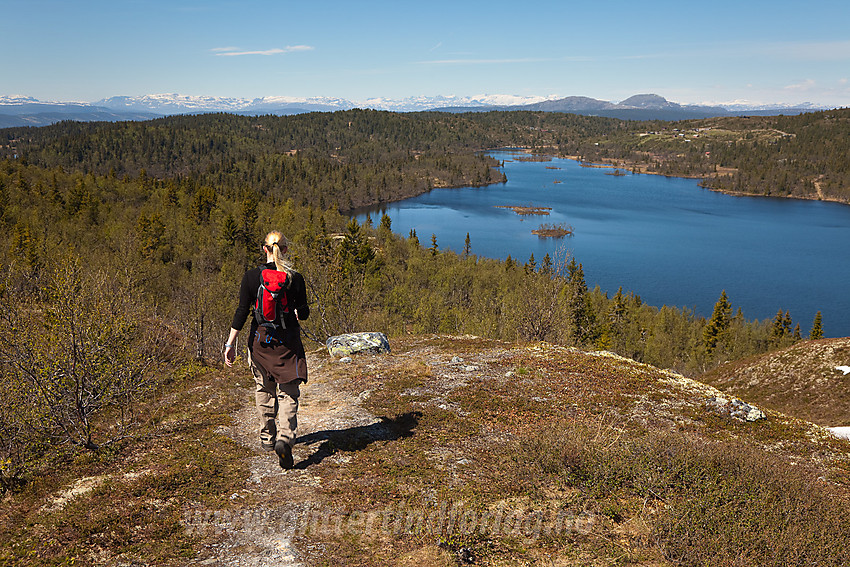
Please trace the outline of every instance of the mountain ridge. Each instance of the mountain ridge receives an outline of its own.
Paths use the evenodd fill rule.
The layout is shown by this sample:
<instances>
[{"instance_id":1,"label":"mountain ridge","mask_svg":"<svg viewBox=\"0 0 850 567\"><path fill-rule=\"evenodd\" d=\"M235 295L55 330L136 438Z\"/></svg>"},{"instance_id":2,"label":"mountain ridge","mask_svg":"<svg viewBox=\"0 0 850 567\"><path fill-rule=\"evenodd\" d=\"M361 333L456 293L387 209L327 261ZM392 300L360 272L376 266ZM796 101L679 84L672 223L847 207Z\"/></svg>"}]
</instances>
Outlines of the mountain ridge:
<instances>
[{"instance_id":1,"label":"mountain ridge","mask_svg":"<svg viewBox=\"0 0 850 567\"><path fill-rule=\"evenodd\" d=\"M824 108L813 104L748 106L737 103L729 108L721 105L681 105L656 94L637 94L617 103L584 96L555 97L506 95L446 96L418 96L401 99L373 98L357 101L331 97L302 97L268 96L250 99L244 98L184 95L175 92L137 96L115 96L92 102L55 102L41 101L33 97L18 95L0 96L0 127L41 126L64 120L95 121L146 120L169 115L223 112L253 115L267 114L286 115L314 112L330 112L360 108L398 112L437 111L446 112L533 111L570 113L636 120L674 120L748 114L802 113Z\"/></svg>"},{"instance_id":2,"label":"mountain ridge","mask_svg":"<svg viewBox=\"0 0 850 567\"><path fill-rule=\"evenodd\" d=\"M618 103L594 99L589 97L573 96L524 105L477 107L445 107L436 110L452 112L512 111L523 110L551 112L562 112L586 115L601 116L629 120L664 120L673 121L677 120L707 118L751 114L778 114L782 112L797 114L816 109L807 105L796 108L786 107L780 108L745 108L727 109L722 106L692 105L682 105L669 101L657 94L636 94Z\"/></svg>"}]
</instances>

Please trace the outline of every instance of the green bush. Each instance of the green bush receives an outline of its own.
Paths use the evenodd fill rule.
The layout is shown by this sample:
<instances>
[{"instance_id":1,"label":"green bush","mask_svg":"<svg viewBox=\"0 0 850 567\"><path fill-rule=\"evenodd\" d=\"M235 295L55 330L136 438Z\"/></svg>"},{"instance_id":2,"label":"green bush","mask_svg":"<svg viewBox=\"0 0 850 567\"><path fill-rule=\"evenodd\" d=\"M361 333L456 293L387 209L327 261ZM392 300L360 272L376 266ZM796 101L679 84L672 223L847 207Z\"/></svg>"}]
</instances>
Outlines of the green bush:
<instances>
[{"instance_id":1,"label":"green bush","mask_svg":"<svg viewBox=\"0 0 850 567\"><path fill-rule=\"evenodd\" d=\"M133 281L122 280L122 276L85 268L82 260L70 254L57 254L61 261L44 269L38 295L20 293L7 286L0 296L0 365L3 375L0 432L3 441L0 458L10 479L25 470L28 462L52 447L57 450L70 445L93 450L125 437L134 425L134 407L137 401L157 384L159 367L173 357L181 343L156 314Z\"/></svg>"}]
</instances>

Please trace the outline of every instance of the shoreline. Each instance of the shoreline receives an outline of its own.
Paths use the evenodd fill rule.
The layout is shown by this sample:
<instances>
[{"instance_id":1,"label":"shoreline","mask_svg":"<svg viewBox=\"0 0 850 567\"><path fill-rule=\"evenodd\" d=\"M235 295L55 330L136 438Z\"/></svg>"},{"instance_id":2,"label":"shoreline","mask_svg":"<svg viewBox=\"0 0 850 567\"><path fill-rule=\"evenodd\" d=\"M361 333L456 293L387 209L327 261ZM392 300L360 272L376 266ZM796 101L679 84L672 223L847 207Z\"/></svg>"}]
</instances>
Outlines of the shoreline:
<instances>
[{"instance_id":1,"label":"shoreline","mask_svg":"<svg viewBox=\"0 0 850 567\"><path fill-rule=\"evenodd\" d=\"M834 203L846 205L850 205L850 201L843 200L836 198L824 196L821 194L810 196L788 195L765 195L761 193L754 193L739 191L733 191L715 188L700 183L700 187L717 193L735 197L751 197L785 199L793 199L811 201L818 201ZM705 181L713 176L689 175L673 175L647 171L637 164L630 164L631 167L602 161L597 163L584 162L579 156L570 155L557 156L558 157L578 162L584 167L603 168L617 168L625 170L633 174L660 175L660 176L686 179L697 179ZM640 171L632 171L636 166Z\"/></svg>"},{"instance_id":2,"label":"shoreline","mask_svg":"<svg viewBox=\"0 0 850 567\"><path fill-rule=\"evenodd\" d=\"M850 201L846 201L835 198L820 196L806 196L788 195L784 196L774 195L766 195L759 193L738 192L714 188L707 186L701 185L702 188L718 193L730 196L739 197L752 197L765 198L788 199L792 199L810 201L817 201L833 203L846 205L850 205Z\"/></svg>"},{"instance_id":3,"label":"shoreline","mask_svg":"<svg viewBox=\"0 0 850 567\"><path fill-rule=\"evenodd\" d=\"M514 146L477 150L478 153L516 151L531 155L575 161L585 167L602 169L615 168L621 169L633 174L656 175L665 177L687 179L706 180L711 176L693 175L673 175L649 171L644 166L637 164L630 164L630 167L607 162L585 162L580 156L572 155L561 155L556 152L550 153L535 152L532 148ZM761 193L752 193L719 189L700 184L701 188L714 192L734 197L746 197L769 198L828 202L850 206L850 200L846 201L831 197L825 197L820 194L812 196L784 195L765 195ZM361 212L378 210L381 206L419 196L438 188L449 189L459 189L467 187L483 187L503 183L503 181L495 181L478 185L434 186L421 192L391 200L356 206L349 210L341 210L339 214L355 215ZM497 164L494 168L501 168ZM636 167L639 171L633 171Z\"/></svg>"}]
</instances>

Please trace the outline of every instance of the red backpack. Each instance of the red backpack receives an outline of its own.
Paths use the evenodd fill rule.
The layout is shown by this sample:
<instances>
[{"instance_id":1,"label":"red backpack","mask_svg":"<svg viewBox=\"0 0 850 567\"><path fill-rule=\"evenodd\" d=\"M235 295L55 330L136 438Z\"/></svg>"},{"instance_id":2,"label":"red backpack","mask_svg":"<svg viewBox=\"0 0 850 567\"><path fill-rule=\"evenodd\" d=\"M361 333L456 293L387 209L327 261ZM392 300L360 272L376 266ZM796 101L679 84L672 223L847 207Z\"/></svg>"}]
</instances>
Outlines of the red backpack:
<instances>
[{"instance_id":1,"label":"red backpack","mask_svg":"<svg viewBox=\"0 0 850 567\"><path fill-rule=\"evenodd\" d=\"M282 315L290 311L287 303L286 290L290 284L287 272L273 269L262 269L260 276L260 281L254 313L260 327L265 327L268 335L274 336L277 330L287 328Z\"/></svg>"}]
</instances>

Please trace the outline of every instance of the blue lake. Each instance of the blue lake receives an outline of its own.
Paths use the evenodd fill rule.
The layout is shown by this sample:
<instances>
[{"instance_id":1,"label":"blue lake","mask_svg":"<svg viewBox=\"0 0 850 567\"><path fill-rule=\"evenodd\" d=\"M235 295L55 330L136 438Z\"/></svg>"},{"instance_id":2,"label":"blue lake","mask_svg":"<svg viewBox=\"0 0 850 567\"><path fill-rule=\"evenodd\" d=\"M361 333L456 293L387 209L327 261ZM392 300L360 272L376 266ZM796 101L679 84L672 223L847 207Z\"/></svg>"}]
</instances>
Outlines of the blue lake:
<instances>
[{"instance_id":1,"label":"blue lake","mask_svg":"<svg viewBox=\"0 0 850 567\"><path fill-rule=\"evenodd\" d=\"M518 161L524 154L491 151L493 158L503 160L507 183L478 188L437 189L417 197L356 214L362 223L370 213L376 224L385 211L391 218L394 232L405 236L414 228L423 246L429 246L431 234L436 235L439 248L461 251L468 232L473 254L504 260L509 255L522 264L533 254L539 266L546 252L554 258L566 251L582 263L588 284L613 294L620 286L640 296L646 304L688 307L707 317L724 288L735 310L740 306L747 319L770 319L780 309L787 310L806 335L818 309L823 313L825 336L850 336L850 206L816 201L728 196L700 188L695 180L648 175L606 176L610 169L582 167L572 160L556 159L544 162ZM530 233L542 223L572 225L575 235L558 239L541 238ZM501 206L551 206L549 216L521 216Z\"/></svg>"}]
</instances>

